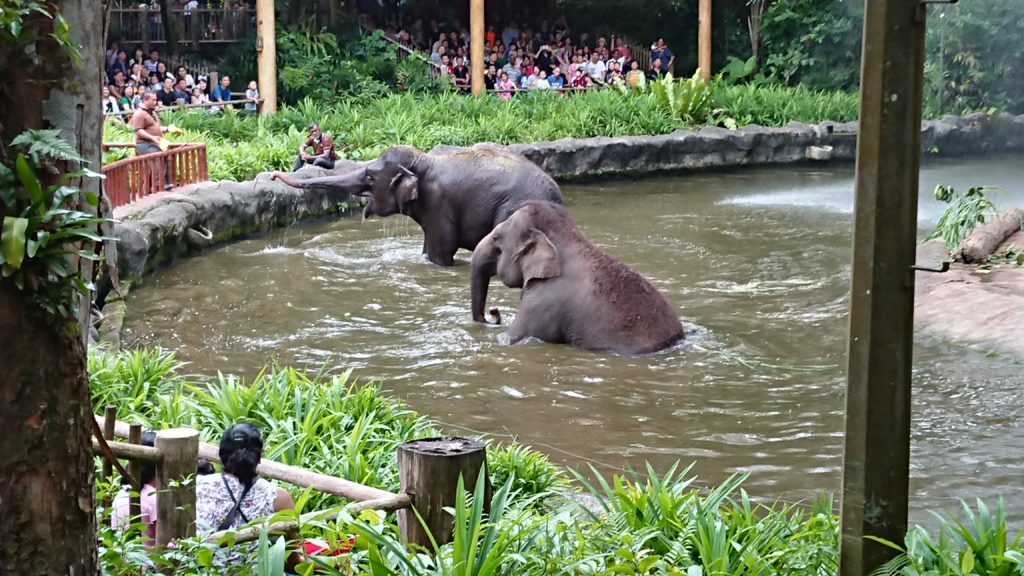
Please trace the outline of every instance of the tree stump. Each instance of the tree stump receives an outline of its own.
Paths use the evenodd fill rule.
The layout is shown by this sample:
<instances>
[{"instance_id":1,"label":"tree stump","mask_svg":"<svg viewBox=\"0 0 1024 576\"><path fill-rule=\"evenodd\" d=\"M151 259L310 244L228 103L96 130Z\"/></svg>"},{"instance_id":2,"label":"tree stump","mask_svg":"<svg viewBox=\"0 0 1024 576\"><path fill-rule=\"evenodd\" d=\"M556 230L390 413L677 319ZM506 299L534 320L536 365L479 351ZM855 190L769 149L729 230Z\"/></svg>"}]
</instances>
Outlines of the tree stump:
<instances>
[{"instance_id":1,"label":"tree stump","mask_svg":"<svg viewBox=\"0 0 1024 576\"><path fill-rule=\"evenodd\" d=\"M429 534L411 509L401 510L398 514L399 525L404 540L409 544L417 544L430 549L430 534L439 546L452 540L455 519L443 509L456 505L458 480L461 474L466 490L473 491L481 469L486 470L486 446L480 441L453 437L442 437L417 440L399 446L397 454L401 487L400 492L409 495L415 508L423 519ZM485 493L485 509L489 510L491 487L488 478Z\"/></svg>"},{"instance_id":2,"label":"tree stump","mask_svg":"<svg viewBox=\"0 0 1024 576\"><path fill-rule=\"evenodd\" d=\"M986 263L995 250L1010 236L1021 230L1024 219L1024 210L1017 208L1012 208L1002 213L988 222L974 229L960 245L955 253L956 260L966 263Z\"/></svg>"}]
</instances>

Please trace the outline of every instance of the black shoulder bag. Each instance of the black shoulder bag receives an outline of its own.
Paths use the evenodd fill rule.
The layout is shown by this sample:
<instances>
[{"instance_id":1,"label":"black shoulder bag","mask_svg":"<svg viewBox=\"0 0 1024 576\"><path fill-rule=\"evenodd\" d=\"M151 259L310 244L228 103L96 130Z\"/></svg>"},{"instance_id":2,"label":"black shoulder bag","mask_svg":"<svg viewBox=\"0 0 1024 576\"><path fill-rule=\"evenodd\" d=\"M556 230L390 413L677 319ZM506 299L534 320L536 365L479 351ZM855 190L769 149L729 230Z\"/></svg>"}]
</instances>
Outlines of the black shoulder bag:
<instances>
[{"instance_id":1,"label":"black shoulder bag","mask_svg":"<svg viewBox=\"0 0 1024 576\"><path fill-rule=\"evenodd\" d=\"M226 478L226 475L222 474L222 480L226 489L228 494L234 503L234 507L230 511L218 527L218 531L222 531L231 527L236 517L240 515L247 524L250 520L241 509L242 503L252 487L255 483L255 481L244 487L241 495L237 500L233 494L229 483Z\"/></svg>"}]
</instances>

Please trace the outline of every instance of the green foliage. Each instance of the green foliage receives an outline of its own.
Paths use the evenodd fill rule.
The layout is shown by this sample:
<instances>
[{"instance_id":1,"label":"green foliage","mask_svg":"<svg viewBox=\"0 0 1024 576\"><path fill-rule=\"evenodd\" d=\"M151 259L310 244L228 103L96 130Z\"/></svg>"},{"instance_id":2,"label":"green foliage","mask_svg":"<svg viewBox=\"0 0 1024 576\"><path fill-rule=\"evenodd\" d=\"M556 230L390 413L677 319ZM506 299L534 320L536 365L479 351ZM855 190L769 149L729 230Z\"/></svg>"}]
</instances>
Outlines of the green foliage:
<instances>
[{"instance_id":1,"label":"green foliage","mask_svg":"<svg viewBox=\"0 0 1024 576\"><path fill-rule=\"evenodd\" d=\"M0 238L0 272L4 278L11 278L18 289L28 294L29 299L46 313L48 319L56 323L74 319L77 315L77 294L88 294L92 287L88 279L82 277L70 262L80 259L95 260L99 257L91 250L93 243L105 240L94 232L96 225L109 221L75 209L80 190L68 184L74 179L84 176L100 176L87 170L60 175L52 185L46 183L39 170L58 173L55 162L81 162L82 158L60 137L58 130L36 130L23 133L10 142L13 149L20 150L15 159L13 172L7 165L0 165L0 201L3 205L4 218ZM85 199L93 206L98 206L98 196L88 193Z\"/></svg>"},{"instance_id":2,"label":"green foliage","mask_svg":"<svg viewBox=\"0 0 1024 576\"><path fill-rule=\"evenodd\" d=\"M649 83L650 89L659 105L675 117L688 124L705 123L711 111L712 99L710 85L701 79L698 70L691 78L676 80L670 72L663 77Z\"/></svg>"},{"instance_id":3,"label":"green foliage","mask_svg":"<svg viewBox=\"0 0 1024 576\"><path fill-rule=\"evenodd\" d=\"M510 483L514 492L522 494L543 494L564 492L569 486L569 480L561 469L551 463L547 455L520 444L504 444L490 447L488 453L488 462L492 469L492 481L500 486Z\"/></svg>"},{"instance_id":4,"label":"green foliage","mask_svg":"<svg viewBox=\"0 0 1024 576\"><path fill-rule=\"evenodd\" d=\"M764 62L767 73L788 85L805 84L813 88L828 90L852 90L857 88L859 81L863 3L846 0L774 0L764 14L761 32L764 48L767 55Z\"/></svg>"},{"instance_id":5,"label":"green foliage","mask_svg":"<svg viewBox=\"0 0 1024 576\"><path fill-rule=\"evenodd\" d=\"M1020 32L1024 27L1024 3L999 0L973 0L952 5L940 4L930 8L927 42L928 56L925 70L927 85L925 91L926 109L934 115L948 112L958 114L976 110L1003 109L1016 114L1024 113L1024 46L1019 40Z\"/></svg>"},{"instance_id":6,"label":"green foliage","mask_svg":"<svg viewBox=\"0 0 1024 576\"><path fill-rule=\"evenodd\" d=\"M950 186L940 186L935 187L935 198L949 205L937 222L936 226L924 241L941 238L949 251L954 251L966 237L977 225L985 222L988 217L996 215L996 205L984 195L993 192L1002 192L1000 188L986 186L974 187L970 188L967 193L960 193Z\"/></svg>"},{"instance_id":7,"label":"green foliage","mask_svg":"<svg viewBox=\"0 0 1024 576\"><path fill-rule=\"evenodd\" d=\"M69 24L53 2L30 0L5 0L0 7L0 70L4 70L10 61L16 58L25 58L34 65L42 64L41 56L36 49L24 49L28 45L45 38L55 40L75 66L82 64L80 49L71 37Z\"/></svg>"},{"instance_id":8,"label":"green foliage","mask_svg":"<svg viewBox=\"0 0 1024 576\"><path fill-rule=\"evenodd\" d=\"M1019 34L1024 24L1024 3L999 0L974 0L953 4L931 4L928 9L924 98L926 115L934 117L946 113L962 114L993 109L1004 109L1012 113L1024 113L1024 46L1019 41ZM864 3L845 0L775 0L764 14L762 35L766 56L763 64L768 75L788 85L804 84L813 89L830 90L855 90L859 82Z\"/></svg>"},{"instance_id":9,"label":"green foliage","mask_svg":"<svg viewBox=\"0 0 1024 576\"><path fill-rule=\"evenodd\" d=\"M859 98L857 94L848 92L815 90L802 85L791 88L776 84L734 84L720 83L713 88L714 108L734 119L739 126L758 124L766 126L783 126L791 122L817 123L827 119L839 122L857 121L859 113Z\"/></svg>"},{"instance_id":10,"label":"green foliage","mask_svg":"<svg viewBox=\"0 0 1024 576\"><path fill-rule=\"evenodd\" d=\"M1004 500L1000 498L993 512L980 499L976 501L976 511L963 501L961 503L964 520L950 513L944 516L933 513L939 522L937 541L922 526L915 526L907 532L903 546L878 538L872 539L899 551L900 555L876 570L873 575L895 576L942 575L1012 576L1024 574L1024 531L1019 532L1013 540L1009 540L1009 528L1006 521Z\"/></svg>"},{"instance_id":11,"label":"green foliage","mask_svg":"<svg viewBox=\"0 0 1024 576\"><path fill-rule=\"evenodd\" d=\"M385 40L383 32L379 30L366 34L344 39L334 32L308 27L287 27L280 24L276 31L277 64L279 73L279 97L283 103L294 104L309 99L329 104L347 100L366 101L400 91L422 92L436 90L439 85L430 79L428 65L422 60L414 58L399 61L395 46ZM248 79L256 78L256 61L249 42L242 42L230 50L221 67L236 78Z\"/></svg>"}]
</instances>

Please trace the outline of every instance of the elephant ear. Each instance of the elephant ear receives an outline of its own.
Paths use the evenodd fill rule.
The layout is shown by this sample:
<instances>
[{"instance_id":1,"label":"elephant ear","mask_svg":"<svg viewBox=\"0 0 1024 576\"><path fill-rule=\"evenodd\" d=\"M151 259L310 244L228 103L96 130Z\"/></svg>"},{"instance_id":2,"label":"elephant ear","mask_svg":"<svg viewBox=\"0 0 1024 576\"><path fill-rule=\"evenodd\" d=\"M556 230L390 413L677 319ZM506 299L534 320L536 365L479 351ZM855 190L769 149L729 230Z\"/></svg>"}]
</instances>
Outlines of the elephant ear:
<instances>
[{"instance_id":1,"label":"elephant ear","mask_svg":"<svg viewBox=\"0 0 1024 576\"><path fill-rule=\"evenodd\" d=\"M515 253L514 259L518 261L523 273L523 289L534 279L543 279L556 277L560 275L560 266L557 250L547 236L539 230L531 228L527 239Z\"/></svg>"},{"instance_id":2,"label":"elephant ear","mask_svg":"<svg viewBox=\"0 0 1024 576\"><path fill-rule=\"evenodd\" d=\"M403 166L399 166L400 172L391 180L391 189L396 200L399 212L405 213L404 207L418 198L418 178L416 174Z\"/></svg>"}]
</instances>

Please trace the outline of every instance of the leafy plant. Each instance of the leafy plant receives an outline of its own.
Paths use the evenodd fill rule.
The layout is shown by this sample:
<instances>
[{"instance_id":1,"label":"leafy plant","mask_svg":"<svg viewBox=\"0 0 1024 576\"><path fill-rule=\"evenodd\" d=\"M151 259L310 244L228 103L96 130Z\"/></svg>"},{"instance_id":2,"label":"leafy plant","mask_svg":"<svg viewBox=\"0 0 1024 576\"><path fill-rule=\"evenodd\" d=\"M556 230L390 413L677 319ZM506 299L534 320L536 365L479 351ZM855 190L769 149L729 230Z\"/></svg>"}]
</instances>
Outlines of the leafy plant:
<instances>
[{"instance_id":1,"label":"leafy plant","mask_svg":"<svg viewBox=\"0 0 1024 576\"><path fill-rule=\"evenodd\" d=\"M928 575L946 575L1011 576L1024 574L1024 531L1019 532L1013 540L1009 539L1009 530L1006 519L1004 502L1001 497L993 511L979 499L974 510L966 502L961 501L963 520L948 512L945 516L933 513L939 522L938 539L933 539L927 530L918 525L909 530L904 541L904 547L885 539L869 536L873 540L899 551L899 555L872 573L877 576L892 576L899 574L907 576Z\"/></svg>"},{"instance_id":2,"label":"leafy plant","mask_svg":"<svg viewBox=\"0 0 1024 576\"><path fill-rule=\"evenodd\" d=\"M75 209L74 204L79 195L79 189L67 185L71 180L83 176L101 177L95 173L85 170L60 175L55 184L49 185L37 174L40 168L59 174L53 162L85 162L61 137L58 130L30 130L16 137L11 143L13 148L24 150L15 157L14 170L0 164L0 200L4 207L2 234L0 238L0 272L5 278L11 277L18 289L28 293L31 300L55 322L75 317L77 310L77 294L88 294L92 287L90 281L68 266L76 258L98 260L98 255L89 249L93 243L105 240L93 231L95 226L109 221ZM95 194L86 194L86 201L93 206L98 206L99 200Z\"/></svg>"},{"instance_id":3,"label":"leafy plant","mask_svg":"<svg viewBox=\"0 0 1024 576\"><path fill-rule=\"evenodd\" d=\"M687 123L705 122L711 110L712 101L710 85L701 79L698 71L689 79L676 80L671 73L666 74L663 78L655 80L649 84L651 90L660 106L675 116Z\"/></svg>"},{"instance_id":4,"label":"leafy plant","mask_svg":"<svg viewBox=\"0 0 1024 576\"><path fill-rule=\"evenodd\" d=\"M966 193L960 193L950 186L938 185L935 190L936 199L949 205L941 216L932 232L926 237L924 241L941 238L949 251L953 251L979 223L984 223L987 218L996 214L996 206L985 194L1002 190L996 187L984 186L970 188Z\"/></svg>"}]
</instances>

